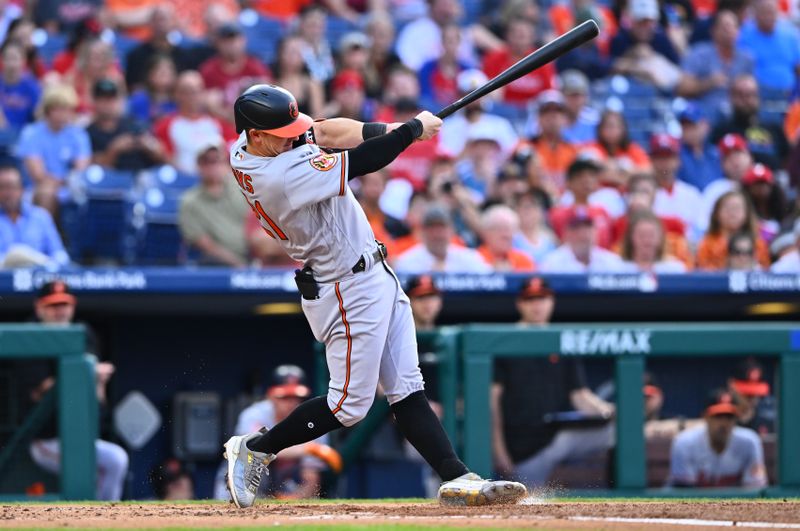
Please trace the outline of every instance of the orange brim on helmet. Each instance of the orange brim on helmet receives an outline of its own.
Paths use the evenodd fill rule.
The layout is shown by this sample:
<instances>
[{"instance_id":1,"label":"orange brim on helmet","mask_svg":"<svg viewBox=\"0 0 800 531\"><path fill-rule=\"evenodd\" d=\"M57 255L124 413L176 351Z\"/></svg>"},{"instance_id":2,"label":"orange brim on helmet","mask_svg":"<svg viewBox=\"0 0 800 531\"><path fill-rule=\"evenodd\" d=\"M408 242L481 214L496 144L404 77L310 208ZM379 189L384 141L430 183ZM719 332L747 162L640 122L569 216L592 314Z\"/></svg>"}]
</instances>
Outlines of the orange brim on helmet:
<instances>
[{"instance_id":1,"label":"orange brim on helmet","mask_svg":"<svg viewBox=\"0 0 800 531\"><path fill-rule=\"evenodd\" d=\"M734 380L732 385L735 390L742 395L749 396L757 396L761 397L769 395L769 383L762 381Z\"/></svg>"},{"instance_id":2,"label":"orange brim on helmet","mask_svg":"<svg viewBox=\"0 0 800 531\"><path fill-rule=\"evenodd\" d=\"M720 403L708 407L705 412L706 416L727 415L733 415L735 416L739 413L735 405L727 403Z\"/></svg>"},{"instance_id":3,"label":"orange brim on helmet","mask_svg":"<svg viewBox=\"0 0 800 531\"><path fill-rule=\"evenodd\" d=\"M313 122L313 119L304 113L298 113L297 119L285 126L273 129L265 129L264 131L272 135L284 138L293 138L301 135L307 131L311 126Z\"/></svg>"}]
</instances>

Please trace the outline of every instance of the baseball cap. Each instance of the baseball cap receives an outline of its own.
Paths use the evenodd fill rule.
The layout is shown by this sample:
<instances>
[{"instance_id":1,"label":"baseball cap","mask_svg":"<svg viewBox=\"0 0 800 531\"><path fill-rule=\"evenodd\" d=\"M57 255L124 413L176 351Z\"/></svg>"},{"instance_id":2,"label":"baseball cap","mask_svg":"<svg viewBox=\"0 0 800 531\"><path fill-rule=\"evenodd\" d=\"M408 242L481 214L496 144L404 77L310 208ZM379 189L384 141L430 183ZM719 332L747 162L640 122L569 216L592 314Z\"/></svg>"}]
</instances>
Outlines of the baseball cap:
<instances>
[{"instance_id":1,"label":"baseball cap","mask_svg":"<svg viewBox=\"0 0 800 531\"><path fill-rule=\"evenodd\" d=\"M370 38L364 33L356 31L345 33L339 41L339 51L346 51L352 48L368 48L370 45Z\"/></svg>"},{"instance_id":2,"label":"baseball cap","mask_svg":"<svg viewBox=\"0 0 800 531\"><path fill-rule=\"evenodd\" d=\"M479 69L468 69L459 73L456 79L457 86L460 92L466 94L485 84L488 80L487 76Z\"/></svg>"},{"instance_id":3,"label":"baseball cap","mask_svg":"<svg viewBox=\"0 0 800 531\"><path fill-rule=\"evenodd\" d=\"M119 88L115 82L107 78L102 78L95 83L92 90L92 95L94 98L105 97L116 97L119 93Z\"/></svg>"},{"instance_id":4,"label":"baseball cap","mask_svg":"<svg viewBox=\"0 0 800 531\"><path fill-rule=\"evenodd\" d=\"M732 133L729 133L722 137L718 145L719 151L724 158L734 151L749 151L746 140L740 135Z\"/></svg>"},{"instance_id":5,"label":"baseball cap","mask_svg":"<svg viewBox=\"0 0 800 531\"><path fill-rule=\"evenodd\" d=\"M419 275L413 277L409 280L405 291L409 297L421 297L433 295L439 295L442 293L435 284L432 277L429 275Z\"/></svg>"},{"instance_id":6,"label":"baseball cap","mask_svg":"<svg viewBox=\"0 0 800 531\"><path fill-rule=\"evenodd\" d=\"M63 280L56 280L45 283L40 289L36 301L46 306L58 304L76 304L76 299L69 287Z\"/></svg>"},{"instance_id":7,"label":"baseball cap","mask_svg":"<svg viewBox=\"0 0 800 531\"><path fill-rule=\"evenodd\" d=\"M581 72L577 70L571 69L562 73L560 78L562 91L565 94L581 93L586 95L589 91L589 82L587 77Z\"/></svg>"},{"instance_id":8,"label":"baseball cap","mask_svg":"<svg viewBox=\"0 0 800 531\"><path fill-rule=\"evenodd\" d=\"M773 173L770 168L760 163L757 163L749 168L742 178L742 183L747 186L751 185L758 182L764 182L770 184L774 183L774 178Z\"/></svg>"},{"instance_id":9,"label":"baseball cap","mask_svg":"<svg viewBox=\"0 0 800 531\"><path fill-rule=\"evenodd\" d=\"M443 207L439 205L430 205L423 216L422 225L425 227L436 225L451 225L451 217L449 212Z\"/></svg>"},{"instance_id":10,"label":"baseball cap","mask_svg":"<svg viewBox=\"0 0 800 531\"><path fill-rule=\"evenodd\" d=\"M728 391L724 389L716 389L710 393L707 399L704 415L708 416L727 415L737 416L738 412L737 403L733 395Z\"/></svg>"},{"instance_id":11,"label":"baseball cap","mask_svg":"<svg viewBox=\"0 0 800 531\"><path fill-rule=\"evenodd\" d=\"M566 174L567 180L570 180L579 174L585 171L599 172L603 169L598 162L592 158L579 156L568 166Z\"/></svg>"},{"instance_id":12,"label":"baseball cap","mask_svg":"<svg viewBox=\"0 0 800 531\"><path fill-rule=\"evenodd\" d=\"M594 226L594 221L587 208L580 206L574 208L572 213L568 220L567 224L568 228L574 228L584 226Z\"/></svg>"},{"instance_id":13,"label":"baseball cap","mask_svg":"<svg viewBox=\"0 0 800 531\"><path fill-rule=\"evenodd\" d=\"M679 113L678 118L681 123L697 123L702 120L706 118L705 114L701 107L693 104L689 104Z\"/></svg>"},{"instance_id":14,"label":"baseball cap","mask_svg":"<svg viewBox=\"0 0 800 531\"><path fill-rule=\"evenodd\" d=\"M306 378L305 373L301 368L295 365L280 365L272 373L270 386L267 393L269 398L280 398L293 397L306 398L312 393L305 383Z\"/></svg>"},{"instance_id":15,"label":"baseball cap","mask_svg":"<svg viewBox=\"0 0 800 531\"><path fill-rule=\"evenodd\" d=\"M650 397L659 396L663 394L663 393L657 381L652 373L647 370L644 374L644 378L643 393L645 397Z\"/></svg>"},{"instance_id":16,"label":"baseball cap","mask_svg":"<svg viewBox=\"0 0 800 531\"><path fill-rule=\"evenodd\" d=\"M496 142L499 146L499 142L497 138L497 131L492 125L484 120L480 120L470 125L469 124L466 136L467 142L482 141L480 140Z\"/></svg>"},{"instance_id":17,"label":"baseball cap","mask_svg":"<svg viewBox=\"0 0 800 531\"><path fill-rule=\"evenodd\" d=\"M332 91L338 91L344 89L353 89L364 90L364 80L360 73L355 70L347 69L348 70L343 70L333 79L332 86Z\"/></svg>"},{"instance_id":18,"label":"baseball cap","mask_svg":"<svg viewBox=\"0 0 800 531\"><path fill-rule=\"evenodd\" d=\"M757 396L761 397L769 395L770 390L769 385L763 378L763 367L755 360L749 357L738 364L732 376L731 386L740 394L746 396Z\"/></svg>"},{"instance_id":19,"label":"baseball cap","mask_svg":"<svg viewBox=\"0 0 800 531\"><path fill-rule=\"evenodd\" d=\"M517 298L523 300L548 297L553 296L554 292L547 280L541 277L531 277L524 282L518 294Z\"/></svg>"},{"instance_id":20,"label":"baseball cap","mask_svg":"<svg viewBox=\"0 0 800 531\"><path fill-rule=\"evenodd\" d=\"M564 95L558 90L549 89L542 92L539 96L537 100L538 109L540 113L549 108L563 109L565 104Z\"/></svg>"},{"instance_id":21,"label":"baseball cap","mask_svg":"<svg viewBox=\"0 0 800 531\"><path fill-rule=\"evenodd\" d=\"M661 133L651 136L650 147L650 156L674 156L679 153L680 145L678 140L669 134Z\"/></svg>"},{"instance_id":22,"label":"baseball cap","mask_svg":"<svg viewBox=\"0 0 800 531\"><path fill-rule=\"evenodd\" d=\"M630 0L629 5L629 10L631 18L635 21L644 20L659 20L659 10L657 0Z\"/></svg>"},{"instance_id":23,"label":"baseball cap","mask_svg":"<svg viewBox=\"0 0 800 531\"><path fill-rule=\"evenodd\" d=\"M216 36L219 38L229 38L237 36L243 33L240 28L236 23L227 22L219 26L216 32Z\"/></svg>"},{"instance_id":24,"label":"baseball cap","mask_svg":"<svg viewBox=\"0 0 800 531\"><path fill-rule=\"evenodd\" d=\"M202 140L199 146L198 150L196 154L196 159L199 160L211 150L215 150L224 151L224 139L218 135L213 135L215 136L208 137Z\"/></svg>"}]
</instances>

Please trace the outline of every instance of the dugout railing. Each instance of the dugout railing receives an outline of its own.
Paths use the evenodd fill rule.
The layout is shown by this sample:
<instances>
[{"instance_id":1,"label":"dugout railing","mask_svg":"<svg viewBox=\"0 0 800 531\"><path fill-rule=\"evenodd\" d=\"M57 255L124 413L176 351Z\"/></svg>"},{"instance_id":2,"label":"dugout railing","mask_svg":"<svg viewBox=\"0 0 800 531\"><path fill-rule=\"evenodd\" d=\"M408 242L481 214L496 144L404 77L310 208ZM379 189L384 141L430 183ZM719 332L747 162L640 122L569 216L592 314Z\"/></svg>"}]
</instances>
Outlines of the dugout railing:
<instances>
[{"instance_id":1,"label":"dugout railing","mask_svg":"<svg viewBox=\"0 0 800 531\"><path fill-rule=\"evenodd\" d=\"M487 476L492 473L490 390L494 358L519 358L535 356L613 357L615 366L616 404L615 488L617 493L626 495L665 494L663 489L646 490L646 465L644 427L644 400L642 390L645 360L650 357L723 356L772 356L778 358L778 485L761 491L757 495L800 495L800 461L796 455L800 445L800 324L784 323L626 324L615 324L569 324L535 328L525 328L513 325L468 325L461 328L459 342L459 360L463 365L464 408L462 442L464 460L473 471ZM680 495L697 494L708 495L709 491L680 489ZM455 405L459 397L454 395L450 397Z\"/></svg>"},{"instance_id":2,"label":"dugout railing","mask_svg":"<svg viewBox=\"0 0 800 531\"><path fill-rule=\"evenodd\" d=\"M35 427L43 417L52 414L53 401L58 411L58 421L61 450L60 493L36 497L42 499L86 500L95 498L96 461L94 441L97 437L98 425L98 406L95 391L94 362L85 355L85 331L82 326L50 327L34 324L2 324L0 328L0 361L15 360L21 362L26 360L55 359L57 369L56 384L45 399L32 410L26 418L21 419L17 428L0 450L0 478L16 454L28 454L27 446L35 435ZM1 500L30 499L23 493L0 494Z\"/></svg>"}]
</instances>

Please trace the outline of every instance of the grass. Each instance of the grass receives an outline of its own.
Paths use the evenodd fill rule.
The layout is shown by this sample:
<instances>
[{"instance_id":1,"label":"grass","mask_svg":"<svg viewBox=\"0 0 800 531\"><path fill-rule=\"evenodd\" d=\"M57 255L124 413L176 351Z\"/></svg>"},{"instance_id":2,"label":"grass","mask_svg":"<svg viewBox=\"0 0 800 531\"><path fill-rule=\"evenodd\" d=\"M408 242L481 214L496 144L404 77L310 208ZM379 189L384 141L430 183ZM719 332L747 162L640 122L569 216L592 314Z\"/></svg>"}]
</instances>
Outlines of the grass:
<instances>
[{"instance_id":1,"label":"grass","mask_svg":"<svg viewBox=\"0 0 800 531\"><path fill-rule=\"evenodd\" d=\"M395 524L379 523L381 524L355 524L351 525L333 524L329 525L309 524L282 524L278 526L248 527L233 526L213 528L220 531L247 531L272 530L279 529L293 531L348 531L352 530L363 531L380 531L384 530L397 531L486 531L486 527L464 527L423 525ZM167 531L193 531L206 528L190 527L165 527L163 528L136 528L140 530ZM46 528L38 527L36 528L13 528L17 531L63 531L63 527ZM120 528L92 528L92 531L119 531ZM492 527L492 531L512 528Z\"/></svg>"}]
</instances>

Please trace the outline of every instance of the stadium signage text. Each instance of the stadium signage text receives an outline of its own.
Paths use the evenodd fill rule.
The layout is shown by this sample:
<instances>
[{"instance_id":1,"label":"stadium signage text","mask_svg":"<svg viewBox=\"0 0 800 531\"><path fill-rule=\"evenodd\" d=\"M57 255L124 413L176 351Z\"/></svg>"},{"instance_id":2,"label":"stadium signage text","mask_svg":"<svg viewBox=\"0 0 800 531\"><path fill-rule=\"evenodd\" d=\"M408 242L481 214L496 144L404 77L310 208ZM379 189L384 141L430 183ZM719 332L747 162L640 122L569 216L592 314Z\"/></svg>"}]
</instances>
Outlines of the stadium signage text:
<instances>
[{"instance_id":1,"label":"stadium signage text","mask_svg":"<svg viewBox=\"0 0 800 531\"><path fill-rule=\"evenodd\" d=\"M646 354L651 351L650 338L651 332L647 330L603 330L599 331L587 330L571 330L562 332L560 338L560 350L562 354L590 355L601 354Z\"/></svg>"}]
</instances>

